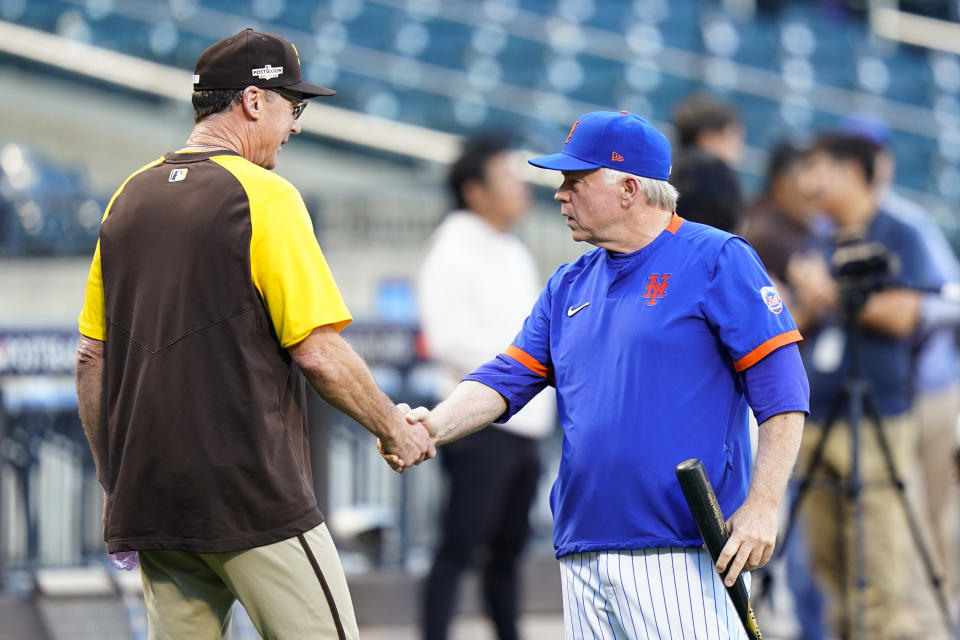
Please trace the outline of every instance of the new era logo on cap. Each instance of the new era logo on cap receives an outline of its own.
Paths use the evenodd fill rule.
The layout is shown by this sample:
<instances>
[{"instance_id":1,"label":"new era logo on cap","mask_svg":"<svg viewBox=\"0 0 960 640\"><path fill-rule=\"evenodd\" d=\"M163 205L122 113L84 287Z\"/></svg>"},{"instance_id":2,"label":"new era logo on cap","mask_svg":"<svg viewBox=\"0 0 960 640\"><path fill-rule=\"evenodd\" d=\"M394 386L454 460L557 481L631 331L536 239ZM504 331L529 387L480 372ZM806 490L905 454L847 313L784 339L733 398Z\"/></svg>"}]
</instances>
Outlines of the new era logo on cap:
<instances>
[{"instance_id":1,"label":"new era logo on cap","mask_svg":"<svg viewBox=\"0 0 960 640\"><path fill-rule=\"evenodd\" d=\"M670 175L671 147L669 141L656 128L643 118L628 112L600 112L587 113L575 122L566 139L561 152L528 160L530 164L543 168L561 171L577 171L608 167L636 175L666 181Z\"/></svg>"}]
</instances>

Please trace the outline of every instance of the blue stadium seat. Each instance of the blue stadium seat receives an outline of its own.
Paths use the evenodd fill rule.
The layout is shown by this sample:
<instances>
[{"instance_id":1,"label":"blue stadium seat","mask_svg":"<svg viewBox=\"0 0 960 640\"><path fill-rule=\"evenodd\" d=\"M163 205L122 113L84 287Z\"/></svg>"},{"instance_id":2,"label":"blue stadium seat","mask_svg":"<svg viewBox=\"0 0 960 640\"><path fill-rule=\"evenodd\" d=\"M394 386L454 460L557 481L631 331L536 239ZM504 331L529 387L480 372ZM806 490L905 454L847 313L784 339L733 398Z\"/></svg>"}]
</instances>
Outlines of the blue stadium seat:
<instances>
[{"instance_id":1,"label":"blue stadium seat","mask_svg":"<svg viewBox=\"0 0 960 640\"><path fill-rule=\"evenodd\" d=\"M901 47L899 52L884 59L891 74L891 82L886 94L889 98L915 105L929 106L930 101L932 78L930 68L926 61L926 55L912 47Z\"/></svg>"},{"instance_id":2,"label":"blue stadium seat","mask_svg":"<svg viewBox=\"0 0 960 640\"><path fill-rule=\"evenodd\" d=\"M426 25L431 32L431 39L427 47L418 58L424 61L446 67L462 67L466 51L469 47L472 30L467 26L460 23L438 20L434 20Z\"/></svg>"},{"instance_id":3,"label":"blue stadium seat","mask_svg":"<svg viewBox=\"0 0 960 640\"><path fill-rule=\"evenodd\" d=\"M541 44L532 41L511 36L508 40L505 48L498 58L504 61L503 67L503 81L522 86L533 86L539 78L543 62L548 59L549 53Z\"/></svg>"},{"instance_id":4,"label":"blue stadium seat","mask_svg":"<svg viewBox=\"0 0 960 640\"><path fill-rule=\"evenodd\" d=\"M411 5L369 0L331 0L325 3L287 1L275 16L268 5L261 5L260 21L253 16L254 4L271 0L199 0L199 7L238 16L237 22L302 33L299 39L305 74L318 73L343 53L319 50L311 39L326 22L342 18L348 43L420 64L430 64L463 73L467 93L449 96L450 86L436 93L420 90L402 78L403 67L371 70L369 75L337 68L332 84L338 89L337 106L359 110L374 108L397 119L456 133L470 133L472 122L488 126L507 126L528 132L535 141L563 134L554 114L546 114L540 105L517 104L510 112L490 105L475 113L461 103L474 92L485 99L496 95L496 87L470 86L466 70L480 58L501 82L614 109L626 103L648 110L653 119L669 120L674 103L704 86L699 82L658 70L645 74L622 63L574 51L560 51L511 30L515 27L507 21L502 37L486 37L492 48L476 47L478 25L412 13ZM810 60L816 83L859 91L856 62L865 55L879 58L890 76L881 97L926 107L939 94L952 89L935 84L927 52L908 46L893 48L870 38L864 21L822 3L788 3L776 18L761 14L749 20L724 12L719 3L642 0L615 3L550 0L515 0L515 7L543 18L581 21L584 26L609 30L611 38L623 38L637 21L655 25L663 46L704 54L702 20L709 15L720 15L735 30L738 46L730 54L735 63L780 72L786 60ZM164 3L159 3L155 17L143 20L124 17L121 3L103 13L76 0L28 1L17 23L55 33L65 13L96 45L191 70L201 51L213 41L209 33L192 33L201 26L184 22L171 31ZM30 251L70 250L71 242L87 242L74 207L71 214L46 213L63 207L54 195L27 194L43 211L43 223L26 241ZM733 92L726 96L743 111L750 145L761 149L782 136L786 128L779 100ZM898 134L895 152L901 157L901 181L917 188L935 189L929 165L936 152L936 141L920 136ZM86 203L53 167L42 182L52 194L68 193ZM20 220L8 202L0 220L0 248L9 239ZM835 124L837 116L813 111L809 126L814 130ZM550 67L569 57L580 69L556 67L551 84ZM788 24L803 26L785 37ZM583 75L579 80L561 74Z\"/></svg>"},{"instance_id":5,"label":"blue stadium seat","mask_svg":"<svg viewBox=\"0 0 960 640\"><path fill-rule=\"evenodd\" d=\"M380 50L392 50L394 36L393 32L399 20L397 11L389 7L372 3L366 3L363 10L351 24L350 29L351 43L358 45Z\"/></svg>"},{"instance_id":6,"label":"blue stadium seat","mask_svg":"<svg viewBox=\"0 0 960 640\"><path fill-rule=\"evenodd\" d=\"M733 59L741 63L765 69L775 69L780 52L778 29L766 18L761 17L753 20L735 22L740 36L740 45Z\"/></svg>"}]
</instances>

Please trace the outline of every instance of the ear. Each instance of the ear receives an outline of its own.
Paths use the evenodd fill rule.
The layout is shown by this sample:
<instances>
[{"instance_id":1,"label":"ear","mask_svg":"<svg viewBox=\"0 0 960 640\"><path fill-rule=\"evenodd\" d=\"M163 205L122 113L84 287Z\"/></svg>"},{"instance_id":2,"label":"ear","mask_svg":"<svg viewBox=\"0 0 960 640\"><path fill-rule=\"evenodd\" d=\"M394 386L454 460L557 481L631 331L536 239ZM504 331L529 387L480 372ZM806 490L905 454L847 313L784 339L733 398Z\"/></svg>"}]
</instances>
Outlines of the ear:
<instances>
[{"instance_id":1,"label":"ear","mask_svg":"<svg viewBox=\"0 0 960 640\"><path fill-rule=\"evenodd\" d=\"M241 95L241 103L243 111L247 118L255 121L263 118L263 113L267 99L266 91L254 86L248 86L243 91Z\"/></svg>"},{"instance_id":2,"label":"ear","mask_svg":"<svg viewBox=\"0 0 960 640\"><path fill-rule=\"evenodd\" d=\"M639 184L636 178L630 175L623 177L620 183L620 194L621 206L625 209L630 209L641 195Z\"/></svg>"}]
</instances>

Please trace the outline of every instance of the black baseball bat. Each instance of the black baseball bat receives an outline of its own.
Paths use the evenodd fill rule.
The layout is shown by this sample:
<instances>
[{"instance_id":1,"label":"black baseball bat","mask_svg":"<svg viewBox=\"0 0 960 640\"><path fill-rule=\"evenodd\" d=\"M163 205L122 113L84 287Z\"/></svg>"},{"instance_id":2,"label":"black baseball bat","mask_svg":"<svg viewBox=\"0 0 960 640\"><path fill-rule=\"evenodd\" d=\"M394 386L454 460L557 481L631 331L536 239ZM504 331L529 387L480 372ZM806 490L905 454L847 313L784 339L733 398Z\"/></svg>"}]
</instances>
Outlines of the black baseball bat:
<instances>
[{"instance_id":1,"label":"black baseball bat","mask_svg":"<svg viewBox=\"0 0 960 640\"><path fill-rule=\"evenodd\" d=\"M729 536L723 515L716 496L700 460L690 459L679 464L675 471L687 503L706 546L715 564ZM758 627L743 579L741 574L732 587L725 587L750 640L762 640L762 636Z\"/></svg>"}]
</instances>

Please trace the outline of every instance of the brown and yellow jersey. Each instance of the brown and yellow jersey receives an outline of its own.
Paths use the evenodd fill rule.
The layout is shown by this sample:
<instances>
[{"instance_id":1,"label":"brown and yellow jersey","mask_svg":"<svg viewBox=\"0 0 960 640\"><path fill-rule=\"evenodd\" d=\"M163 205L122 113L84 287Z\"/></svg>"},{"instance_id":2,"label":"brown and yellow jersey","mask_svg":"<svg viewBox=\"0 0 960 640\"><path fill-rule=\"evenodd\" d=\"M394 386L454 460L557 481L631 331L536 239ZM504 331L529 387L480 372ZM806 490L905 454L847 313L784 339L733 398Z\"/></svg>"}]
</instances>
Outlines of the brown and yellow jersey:
<instances>
[{"instance_id":1,"label":"brown and yellow jersey","mask_svg":"<svg viewBox=\"0 0 960 640\"><path fill-rule=\"evenodd\" d=\"M302 533L323 521L312 490L304 412L304 379L286 349L325 324L341 330L351 319L314 236L312 225L299 193L286 180L228 151L171 153L139 170L126 180L107 206L79 320L81 334L105 342L104 412L109 441L104 480L108 496L105 535L110 551L133 549L174 549L198 552L224 552L268 544Z\"/></svg>"}]
</instances>

